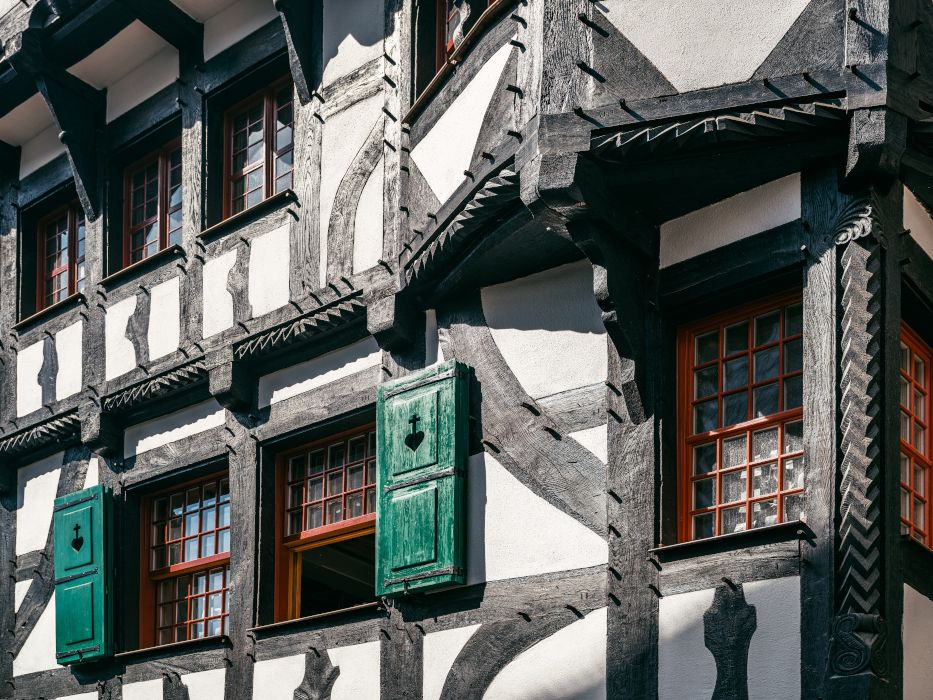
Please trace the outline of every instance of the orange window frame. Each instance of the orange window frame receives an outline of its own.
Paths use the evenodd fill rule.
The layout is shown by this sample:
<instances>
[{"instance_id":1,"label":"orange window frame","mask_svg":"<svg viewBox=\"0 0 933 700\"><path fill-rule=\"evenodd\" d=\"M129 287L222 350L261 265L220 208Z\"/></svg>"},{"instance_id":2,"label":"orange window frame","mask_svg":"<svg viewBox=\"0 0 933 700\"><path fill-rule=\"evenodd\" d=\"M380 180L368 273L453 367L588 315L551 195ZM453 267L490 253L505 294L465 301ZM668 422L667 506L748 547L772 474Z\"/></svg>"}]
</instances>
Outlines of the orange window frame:
<instances>
[{"instance_id":1,"label":"orange window frame","mask_svg":"<svg viewBox=\"0 0 933 700\"><path fill-rule=\"evenodd\" d=\"M226 471L220 471L148 495L142 500L140 510L140 574L139 641L140 648L147 648L167 643L158 641L158 632L165 625L160 625L158 596L160 584L167 581L175 582L182 576L204 574L209 578L209 572L223 569L221 627L221 634L225 634L229 615L228 596L230 551L225 551L184 561L185 540L193 539L200 544L201 535L213 533L215 553L219 546L219 532L227 530L232 541L232 512L228 517L227 526L220 526L220 505L228 504L228 514L232 509L232 500L229 495L229 479ZM154 529L163 523L167 534L171 517L157 520L153 517L156 501L167 499L167 512L171 507L170 496L182 493L181 538L171 538L165 534L165 544L180 542L182 561L153 569L153 550L160 544L154 541ZM216 485L214 505L204 506L202 501L197 510L186 511L184 498L188 491L197 487L203 495L203 486L213 483ZM197 512L199 524L197 533L187 532L184 516ZM192 617L189 612L184 623L173 620L172 627L184 624L187 628L191 625L214 616ZM204 511L214 509L214 527L202 530ZM207 595L207 591L200 594L189 589L188 594L177 598L189 602L196 598ZM221 501L220 486L225 480L228 485L228 501Z\"/></svg>"},{"instance_id":2,"label":"orange window frame","mask_svg":"<svg viewBox=\"0 0 933 700\"><path fill-rule=\"evenodd\" d=\"M86 239L86 218L79 202L75 200L54 210L39 219L36 226L37 264L36 311L47 308L83 290L86 272L84 268ZM49 257L47 247L49 227L64 219L66 223L64 231L68 233L68 249L56 248L56 259L65 251L65 262L57 264L49 270L46 263ZM58 291L65 288L65 295L59 299L50 297L45 283L65 273L65 287L56 287L53 296L57 296ZM78 235L79 231L83 232L82 237Z\"/></svg>"},{"instance_id":3,"label":"orange window frame","mask_svg":"<svg viewBox=\"0 0 933 700\"><path fill-rule=\"evenodd\" d=\"M796 292L777 295L753 304L746 305L679 328L677 340L677 401L678 539L682 542L730 533L723 531L723 512L744 507L744 530L762 526L754 524L754 512L757 506L766 521L766 507L775 506L775 524L785 521L785 503L792 511L801 506L804 489L803 473L802 346L803 332L801 294ZM777 339L756 342L756 320L766 318L775 313L780 314ZM755 418L756 390L769 391L776 385L777 410ZM716 421L713 427L696 431L695 407L716 401ZM717 332L715 356L705 361L696 361L696 340ZM776 373L755 379L757 357L772 357L777 348ZM715 367L715 390L698 397L697 372L706 372ZM741 408L743 393L746 401L745 420L725 422L727 396L731 405ZM730 353L726 338L727 329L736 329L733 338L742 339L740 328L746 322L745 346ZM708 524L711 513L713 520L712 534L695 537L694 516ZM729 490L725 485L738 485L744 479L744 497L723 500ZM752 484L760 474L760 484L767 485L773 475L775 487L756 494ZM785 407L789 389L796 389L800 405ZM756 439L760 437L763 448L767 437L772 448L765 454L756 454ZM737 370L732 376L733 384L727 386L726 365ZM801 308L800 317L789 321L789 309ZM696 494L709 501L705 506L697 506L693 500ZM712 492L704 488L711 480ZM743 360L748 366L742 371Z\"/></svg>"},{"instance_id":4,"label":"orange window frame","mask_svg":"<svg viewBox=\"0 0 933 700\"><path fill-rule=\"evenodd\" d=\"M438 72L447 61L456 48L453 43L450 30L451 22L459 18L460 12L449 0L437 0L436 11L436 43L435 67ZM484 10L494 4L498 0L486 0Z\"/></svg>"},{"instance_id":5,"label":"orange window frame","mask_svg":"<svg viewBox=\"0 0 933 700\"><path fill-rule=\"evenodd\" d=\"M227 109L224 116L223 217L227 218L250 208L275 194L292 188L294 173L294 104L293 83L289 76L276 81L266 88L251 95ZM237 154L248 150L248 136L249 112L261 106L262 156L255 162L245 162L242 168L234 168L234 159ZM234 131L236 119L247 114L246 145L242 148L235 148L234 139L241 130ZM249 174L263 168L261 184L258 188L248 189ZM243 205L241 209L236 206L235 184L240 178L244 180ZM284 170L276 174L275 170L278 163L283 162L286 157L291 157L291 164ZM289 117L282 127L278 127L277 115L287 109ZM287 102L278 105L277 96L286 89L290 92ZM249 205L249 193L258 190L261 194L260 199ZM278 146L279 135L288 131L288 137L283 147Z\"/></svg>"},{"instance_id":6,"label":"orange window frame","mask_svg":"<svg viewBox=\"0 0 933 700\"><path fill-rule=\"evenodd\" d=\"M375 500L376 473L369 478L370 469L377 469L374 442L375 424L371 423L326 437L276 455L275 520L276 553L275 622L297 619L301 608L300 591L300 556L304 551L375 533L376 525ZM317 477L317 472L311 473L310 456L322 450L329 456L329 449L341 443L347 446L357 438L365 439L365 457L353 461L348 448L343 467L340 493L328 494L325 474L338 471L327 464L322 472L322 499L308 499L310 482ZM331 523L324 517L321 526L307 528L308 508L321 502L322 512L326 512L326 504L331 496L341 499L344 509L348 497L362 492L363 514ZM362 488L346 489L348 471L361 465L364 467ZM305 477L296 480L290 479L290 464L294 458L307 457ZM293 534L287 533L289 512L298 508L301 514L301 531ZM289 502L289 490L303 480L300 507ZM366 497L371 490L373 495L371 508Z\"/></svg>"},{"instance_id":7,"label":"orange window frame","mask_svg":"<svg viewBox=\"0 0 933 700\"><path fill-rule=\"evenodd\" d=\"M933 547L933 501L930 497L930 479L933 474L933 438L930 428L933 388L931 373L933 369L933 349L911 328L902 323L901 330L901 354L899 366L900 381L899 400L900 450L899 468L900 472L900 506L901 532L910 536L928 547Z\"/></svg>"},{"instance_id":8,"label":"orange window frame","mask_svg":"<svg viewBox=\"0 0 933 700\"><path fill-rule=\"evenodd\" d=\"M177 227L171 228L172 215L182 212L184 195L181 174L182 167L181 152L181 138L176 138L158 150L148 154L125 168L123 187L124 196L123 217L123 263L124 267L147 258L175 243L181 243L182 222L179 218ZM147 217L144 212L141 222L133 223L133 179L136 174L144 172L154 164L157 185L155 214ZM159 236L155 251L147 252L149 246L145 242L145 231L151 224L158 224ZM139 232L143 233L142 255L134 260L133 235ZM176 171L178 176L178 187L180 191L177 203L171 204L171 180ZM179 154L177 164L172 164L172 158L175 153ZM143 196L143 209L149 200ZM147 182L144 175L143 189Z\"/></svg>"}]
</instances>

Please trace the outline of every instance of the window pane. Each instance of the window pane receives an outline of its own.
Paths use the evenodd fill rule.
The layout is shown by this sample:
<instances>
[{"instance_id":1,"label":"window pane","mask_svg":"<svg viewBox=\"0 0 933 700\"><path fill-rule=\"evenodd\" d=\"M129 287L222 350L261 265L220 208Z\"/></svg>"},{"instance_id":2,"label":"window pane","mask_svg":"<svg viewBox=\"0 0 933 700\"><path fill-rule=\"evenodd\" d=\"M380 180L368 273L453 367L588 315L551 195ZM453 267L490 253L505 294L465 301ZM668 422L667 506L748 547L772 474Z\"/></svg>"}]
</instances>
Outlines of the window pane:
<instances>
[{"instance_id":1,"label":"window pane","mask_svg":"<svg viewBox=\"0 0 933 700\"><path fill-rule=\"evenodd\" d=\"M227 529L219 531L218 536L218 540L217 553L230 552L230 529Z\"/></svg>"},{"instance_id":2,"label":"window pane","mask_svg":"<svg viewBox=\"0 0 933 700\"><path fill-rule=\"evenodd\" d=\"M722 534L727 534L746 530L746 505L733 508L725 509L721 510L722 530Z\"/></svg>"},{"instance_id":3,"label":"window pane","mask_svg":"<svg viewBox=\"0 0 933 700\"><path fill-rule=\"evenodd\" d=\"M704 334L697 337L695 343L695 362L700 365L718 358L718 331L713 331Z\"/></svg>"},{"instance_id":4,"label":"window pane","mask_svg":"<svg viewBox=\"0 0 933 700\"><path fill-rule=\"evenodd\" d=\"M760 387L754 390L754 416L757 418L768 416L778 412L778 385L775 383Z\"/></svg>"},{"instance_id":5,"label":"window pane","mask_svg":"<svg viewBox=\"0 0 933 700\"><path fill-rule=\"evenodd\" d=\"M715 502L715 478L698 480L694 482L693 508L696 509L711 507Z\"/></svg>"},{"instance_id":6,"label":"window pane","mask_svg":"<svg viewBox=\"0 0 933 700\"><path fill-rule=\"evenodd\" d=\"M802 406L802 383L803 381L802 374L786 379L784 383L784 410L789 410L794 408L798 408Z\"/></svg>"},{"instance_id":7,"label":"window pane","mask_svg":"<svg viewBox=\"0 0 933 700\"><path fill-rule=\"evenodd\" d=\"M748 346L748 322L743 322L727 327L725 333L725 354L730 355L734 353L747 350Z\"/></svg>"},{"instance_id":8,"label":"window pane","mask_svg":"<svg viewBox=\"0 0 933 700\"><path fill-rule=\"evenodd\" d=\"M778 488L778 473L777 464L773 463L760 466L753 469L752 476L752 497L756 497L768 495L777 492Z\"/></svg>"},{"instance_id":9,"label":"window pane","mask_svg":"<svg viewBox=\"0 0 933 700\"><path fill-rule=\"evenodd\" d=\"M752 459L755 461L776 457L778 453L778 431L776 427L764 430L758 431L753 434L752 448Z\"/></svg>"},{"instance_id":10,"label":"window pane","mask_svg":"<svg viewBox=\"0 0 933 700\"><path fill-rule=\"evenodd\" d=\"M362 488L364 484L364 465L350 468L347 471L347 490L352 490Z\"/></svg>"},{"instance_id":11,"label":"window pane","mask_svg":"<svg viewBox=\"0 0 933 700\"><path fill-rule=\"evenodd\" d=\"M784 522L799 520L803 518L803 494L789 495L784 497L783 506L783 518Z\"/></svg>"},{"instance_id":12,"label":"window pane","mask_svg":"<svg viewBox=\"0 0 933 700\"><path fill-rule=\"evenodd\" d=\"M701 539L711 537L715 534L715 513L708 513L706 514L694 516L693 521L693 535L694 539Z\"/></svg>"},{"instance_id":13,"label":"window pane","mask_svg":"<svg viewBox=\"0 0 933 700\"><path fill-rule=\"evenodd\" d=\"M747 458L746 435L741 435L724 441L722 450L723 468L727 469L733 467L741 466L746 464Z\"/></svg>"},{"instance_id":14,"label":"window pane","mask_svg":"<svg viewBox=\"0 0 933 700\"><path fill-rule=\"evenodd\" d=\"M754 528L777 524L777 500L767 500L753 503L752 508L752 527Z\"/></svg>"},{"instance_id":15,"label":"window pane","mask_svg":"<svg viewBox=\"0 0 933 700\"><path fill-rule=\"evenodd\" d=\"M366 440L365 436L360 436L349 440L349 461L354 462L362 460L365 458L366 444Z\"/></svg>"},{"instance_id":16,"label":"window pane","mask_svg":"<svg viewBox=\"0 0 933 700\"><path fill-rule=\"evenodd\" d=\"M803 421L792 421L784 424L783 440L784 444L783 452L788 453L802 451L803 447Z\"/></svg>"},{"instance_id":17,"label":"window pane","mask_svg":"<svg viewBox=\"0 0 933 700\"><path fill-rule=\"evenodd\" d=\"M724 390L728 391L734 389L745 387L748 383L748 356L743 356L724 363Z\"/></svg>"},{"instance_id":18,"label":"window pane","mask_svg":"<svg viewBox=\"0 0 933 700\"><path fill-rule=\"evenodd\" d=\"M717 426L718 401L714 400L701 403L696 406L694 410L694 433L704 433L715 429Z\"/></svg>"},{"instance_id":19,"label":"window pane","mask_svg":"<svg viewBox=\"0 0 933 700\"><path fill-rule=\"evenodd\" d=\"M723 425L726 426L734 425L748 420L748 391L743 391L735 394L726 395L723 399L724 416Z\"/></svg>"},{"instance_id":20,"label":"window pane","mask_svg":"<svg viewBox=\"0 0 933 700\"><path fill-rule=\"evenodd\" d=\"M713 471L716 467L716 443L709 443L709 444L698 446L694 448L694 474L701 474Z\"/></svg>"},{"instance_id":21,"label":"window pane","mask_svg":"<svg viewBox=\"0 0 933 700\"><path fill-rule=\"evenodd\" d=\"M756 352L754 355L754 382L759 382L776 377L779 372L778 368L779 350L776 346L768 349Z\"/></svg>"},{"instance_id":22,"label":"window pane","mask_svg":"<svg viewBox=\"0 0 933 700\"><path fill-rule=\"evenodd\" d=\"M718 365L713 365L695 372L695 393L694 398L704 398L716 394L718 389Z\"/></svg>"},{"instance_id":23,"label":"window pane","mask_svg":"<svg viewBox=\"0 0 933 700\"><path fill-rule=\"evenodd\" d=\"M780 312L773 312L757 317L755 320L754 341L756 346L758 346L778 340L780 327Z\"/></svg>"},{"instance_id":24,"label":"window pane","mask_svg":"<svg viewBox=\"0 0 933 700\"><path fill-rule=\"evenodd\" d=\"M201 556L204 557L212 556L216 553L215 544L215 535L212 533L201 537Z\"/></svg>"},{"instance_id":25,"label":"window pane","mask_svg":"<svg viewBox=\"0 0 933 700\"><path fill-rule=\"evenodd\" d=\"M795 457L784 460L783 469L783 489L790 490L804 487L804 480L803 457Z\"/></svg>"},{"instance_id":26,"label":"window pane","mask_svg":"<svg viewBox=\"0 0 933 700\"><path fill-rule=\"evenodd\" d=\"M784 333L785 337L801 334L803 330L802 325L802 304L798 303L785 308L785 326Z\"/></svg>"},{"instance_id":27,"label":"window pane","mask_svg":"<svg viewBox=\"0 0 933 700\"><path fill-rule=\"evenodd\" d=\"M802 370L802 339L788 342L784 347L784 372L789 373Z\"/></svg>"},{"instance_id":28,"label":"window pane","mask_svg":"<svg viewBox=\"0 0 933 700\"><path fill-rule=\"evenodd\" d=\"M745 469L732 472L727 472L722 475L721 486L721 502L727 503L745 499L747 494L746 484L747 478L747 473Z\"/></svg>"},{"instance_id":29,"label":"window pane","mask_svg":"<svg viewBox=\"0 0 933 700\"><path fill-rule=\"evenodd\" d=\"M343 516L341 498L331 500L326 503L327 522L328 524L338 522L342 520Z\"/></svg>"},{"instance_id":30,"label":"window pane","mask_svg":"<svg viewBox=\"0 0 933 700\"><path fill-rule=\"evenodd\" d=\"M347 496L346 503L346 518L351 518L358 517L363 515L363 496L361 492Z\"/></svg>"}]
</instances>

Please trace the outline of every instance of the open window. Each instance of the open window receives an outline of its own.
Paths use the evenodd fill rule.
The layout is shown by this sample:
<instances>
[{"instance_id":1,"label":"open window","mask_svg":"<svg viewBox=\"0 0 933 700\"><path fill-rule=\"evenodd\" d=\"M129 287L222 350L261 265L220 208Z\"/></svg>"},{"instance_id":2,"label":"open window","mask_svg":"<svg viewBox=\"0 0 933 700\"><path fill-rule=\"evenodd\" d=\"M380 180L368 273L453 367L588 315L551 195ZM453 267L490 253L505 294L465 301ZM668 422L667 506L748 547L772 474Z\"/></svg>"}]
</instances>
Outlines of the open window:
<instances>
[{"instance_id":1,"label":"open window","mask_svg":"<svg viewBox=\"0 0 933 700\"><path fill-rule=\"evenodd\" d=\"M146 647L225 634L229 612L229 564L231 544L231 502L227 474L223 473L181 485L144 498L140 514L143 545L140 611L140 646Z\"/></svg>"},{"instance_id":2,"label":"open window","mask_svg":"<svg viewBox=\"0 0 933 700\"><path fill-rule=\"evenodd\" d=\"M176 139L128 166L124 172L124 223L123 262L125 266L141 261L172 245L180 245L182 241L182 160L180 139Z\"/></svg>"},{"instance_id":3,"label":"open window","mask_svg":"<svg viewBox=\"0 0 933 700\"><path fill-rule=\"evenodd\" d=\"M803 327L799 293L747 306L680 328L678 335L678 385L679 535L682 542L727 534L803 518L804 481L802 387Z\"/></svg>"},{"instance_id":4,"label":"open window","mask_svg":"<svg viewBox=\"0 0 933 700\"><path fill-rule=\"evenodd\" d=\"M931 397L933 390L931 375L933 368L933 350L920 335L902 323L900 346L900 388L899 397L900 451L900 504L901 532L911 536L928 547L933 547L931 520L930 476L933 471L933 438L930 431Z\"/></svg>"},{"instance_id":5,"label":"open window","mask_svg":"<svg viewBox=\"0 0 933 700\"><path fill-rule=\"evenodd\" d=\"M277 562L276 621L288 620L351 607L375 601L376 438L374 426L370 425L326 438L279 455L276 460L277 478L276 501Z\"/></svg>"}]
</instances>

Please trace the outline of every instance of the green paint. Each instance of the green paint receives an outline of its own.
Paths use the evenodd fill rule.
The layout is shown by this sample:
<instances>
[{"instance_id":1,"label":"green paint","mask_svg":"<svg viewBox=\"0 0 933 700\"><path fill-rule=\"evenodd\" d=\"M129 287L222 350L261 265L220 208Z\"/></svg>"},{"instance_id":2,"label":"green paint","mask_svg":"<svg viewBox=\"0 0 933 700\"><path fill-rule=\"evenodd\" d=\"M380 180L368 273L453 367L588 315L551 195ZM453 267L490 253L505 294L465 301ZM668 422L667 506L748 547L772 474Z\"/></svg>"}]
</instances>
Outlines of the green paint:
<instances>
[{"instance_id":1,"label":"green paint","mask_svg":"<svg viewBox=\"0 0 933 700\"><path fill-rule=\"evenodd\" d=\"M391 596L465 583L465 477L469 432L469 368L453 360L380 386L377 408L377 433L379 468L378 480L376 589L378 595Z\"/></svg>"},{"instance_id":2,"label":"green paint","mask_svg":"<svg viewBox=\"0 0 933 700\"><path fill-rule=\"evenodd\" d=\"M54 549L56 612L56 654L59 664L71 664L103 658L112 655L113 625L111 592L112 548L112 497L110 491L99 485L59 498L55 501L54 524Z\"/></svg>"}]
</instances>

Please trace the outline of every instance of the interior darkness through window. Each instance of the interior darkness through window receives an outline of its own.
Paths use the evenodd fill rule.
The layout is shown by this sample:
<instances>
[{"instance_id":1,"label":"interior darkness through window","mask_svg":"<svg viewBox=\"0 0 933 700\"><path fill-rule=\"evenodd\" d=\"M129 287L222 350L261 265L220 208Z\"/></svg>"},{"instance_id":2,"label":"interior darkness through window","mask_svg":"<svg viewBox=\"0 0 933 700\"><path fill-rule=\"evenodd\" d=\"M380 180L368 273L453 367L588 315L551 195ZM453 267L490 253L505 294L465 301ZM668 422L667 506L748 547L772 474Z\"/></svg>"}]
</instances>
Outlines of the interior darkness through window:
<instances>
[{"instance_id":1,"label":"interior darkness through window","mask_svg":"<svg viewBox=\"0 0 933 700\"><path fill-rule=\"evenodd\" d=\"M374 601L375 553L375 536L370 534L327 545L308 549L301 553L300 604L300 616L302 617L339 609Z\"/></svg>"}]
</instances>

